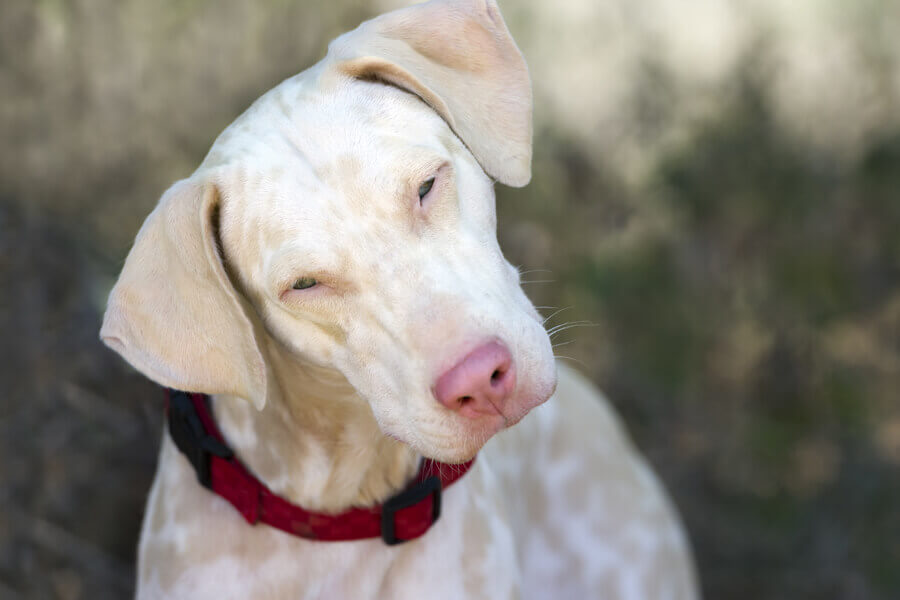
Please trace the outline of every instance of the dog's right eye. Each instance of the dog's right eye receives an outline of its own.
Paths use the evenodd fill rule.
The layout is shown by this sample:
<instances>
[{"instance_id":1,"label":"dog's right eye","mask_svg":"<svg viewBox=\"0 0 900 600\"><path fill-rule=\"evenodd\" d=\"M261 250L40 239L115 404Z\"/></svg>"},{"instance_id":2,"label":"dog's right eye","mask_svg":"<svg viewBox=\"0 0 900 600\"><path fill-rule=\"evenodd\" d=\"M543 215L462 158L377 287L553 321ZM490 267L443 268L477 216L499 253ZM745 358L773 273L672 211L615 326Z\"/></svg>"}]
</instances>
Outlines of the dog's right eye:
<instances>
[{"instance_id":1,"label":"dog's right eye","mask_svg":"<svg viewBox=\"0 0 900 600\"><path fill-rule=\"evenodd\" d=\"M318 284L317 280L311 277L301 277L293 284L292 289L299 290L303 290L311 288Z\"/></svg>"}]
</instances>

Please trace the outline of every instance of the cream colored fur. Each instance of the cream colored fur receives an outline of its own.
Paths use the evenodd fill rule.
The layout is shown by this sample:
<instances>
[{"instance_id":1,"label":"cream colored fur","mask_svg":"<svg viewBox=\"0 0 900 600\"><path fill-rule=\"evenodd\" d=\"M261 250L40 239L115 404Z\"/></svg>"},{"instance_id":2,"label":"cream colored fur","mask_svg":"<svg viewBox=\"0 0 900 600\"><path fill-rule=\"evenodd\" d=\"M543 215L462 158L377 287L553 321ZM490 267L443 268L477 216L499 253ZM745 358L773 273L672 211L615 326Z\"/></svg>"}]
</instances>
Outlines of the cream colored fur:
<instances>
[{"instance_id":1,"label":"cream colored fur","mask_svg":"<svg viewBox=\"0 0 900 600\"><path fill-rule=\"evenodd\" d=\"M135 367L164 386L213 394L216 419L240 459L272 490L312 510L335 511L382 501L405 486L423 456L460 463L482 450L473 470L445 492L443 517L424 537L396 548L378 540L332 543L301 540L262 525L250 527L228 503L199 486L187 462L165 435L141 537L138 598L694 598L696 593L688 547L667 498L626 438L605 402L579 375L556 365L540 317L519 287L518 273L503 257L496 240L493 180L523 186L530 179L531 97L527 68L492 0L437 0L378 17L334 41L324 61L271 90L221 134L198 171L166 192L141 229L109 301L100 337ZM440 405L430 391L436 378L474 347L498 339L510 349L517 370L516 387L502 414L471 420ZM416 190L431 176L435 184L421 203ZM311 289L292 289L300 278L316 279Z\"/></svg>"}]
</instances>

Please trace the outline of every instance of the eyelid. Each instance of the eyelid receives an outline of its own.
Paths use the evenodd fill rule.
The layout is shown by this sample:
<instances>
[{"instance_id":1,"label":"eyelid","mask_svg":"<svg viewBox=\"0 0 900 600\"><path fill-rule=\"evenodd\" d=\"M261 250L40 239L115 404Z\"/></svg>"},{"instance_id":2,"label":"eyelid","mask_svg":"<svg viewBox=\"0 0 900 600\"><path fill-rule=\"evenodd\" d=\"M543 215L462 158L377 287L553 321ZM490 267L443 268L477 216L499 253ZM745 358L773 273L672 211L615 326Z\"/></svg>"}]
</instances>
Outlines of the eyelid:
<instances>
[{"instance_id":1,"label":"eyelid","mask_svg":"<svg viewBox=\"0 0 900 600\"><path fill-rule=\"evenodd\" d=\"M420 204L424 202L426 198L428 198L432 191L437 177L432 176L422 182L419 187L417 191L418 200Z\"/></svg>"},{"instance_id":2,"label":"eyelid","mask_svg":"<svg viewBox=\"0 0 900 600\"><path fill-rule=\"evenodd\" d=\"M316 278L307 276L303 276L299 278L292 284L291 289L298 290L302 290L311 289L319 285L319 281Z\"/></svg>"},{"instance_id":3,"label":"eyelid","mask_svg":"<svg viewBox=\"0 0 900 600\"><path fill-rule=\"evenodd\" d=\"M293 282L283 287L278 296L281 301L289 301L293 299L299 299L310 300L319 297L323 294L334 292L335 288L317 277L313 277L318 282L314 286L304 289L297 289L293 288Z\"/></svg>"},{"instance_id":4,"label":"eyelid","mask_svg":"<svg viewBox=\"0 0 900 600\"><path fill-rule=\"evenodd\" d=\"M411 185L413 197L418 201L419 200L418 191L422 185L430 179L434 179L432 186L423 198L427 197L442 187L442 183L445 178L445 175L451 167L450 161L442 159L439 161L434 161L428 169L423 169L412 181Z\"/></svg>"},{"instance_id":5,"label":"eyelid","mask_svg":"<svg viewBox=\"0 0 900 600\"><path fill-rule=\"evenodd\" d=\"M328 297L339 296L357 291L355 285L347 279L336 276L334 270L304 269L297 274L280 280L275 288L274 294L280 301L288 301L292 299L307 301L314 301ZM316 280L316 285L306 289L293 289L294 282L304 277L308 277Z\"/></svg>"},{"instance_id":6,"label":"eyelid","mask_svg":"<svg viewBox=\"0 0 900 600\"><path fill-rule=\"evenodd\" d=\"M332 288L335 282L330 273L317 268L306 268L298 261L290 261L277 267L277 272L270 273L270 289L275 298L283 300L288 292L311 293L326 288ZM316 280L316 285L310 288L300 290L292 288L296 282L304 278L311 278Z\"/></svg>"}]
</instances>

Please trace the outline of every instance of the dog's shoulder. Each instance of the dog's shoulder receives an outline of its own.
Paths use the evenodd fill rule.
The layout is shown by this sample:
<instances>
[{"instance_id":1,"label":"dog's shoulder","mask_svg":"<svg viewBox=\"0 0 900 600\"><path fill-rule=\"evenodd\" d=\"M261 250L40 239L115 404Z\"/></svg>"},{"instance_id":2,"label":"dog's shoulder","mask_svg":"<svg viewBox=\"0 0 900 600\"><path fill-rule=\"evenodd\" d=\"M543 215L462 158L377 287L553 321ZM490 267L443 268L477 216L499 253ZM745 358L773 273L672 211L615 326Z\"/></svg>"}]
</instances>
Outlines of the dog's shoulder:
<instances>
[{"instance_id":1,"label":"dog's shoulder","mask_svg":"<svg viewBox=\"0 0 900 600\"><path fill-rule=\"evenodd\" d=\"M555 395L516 426L504 432L486 446L484 453L502 484L522 551L522 569L533 597L582 597L585 590L604 590L604 597L614 599L691 598L696 585L686 538L672 504L655 475L636 448L610 401L587 379L566 365L558 365L558 383ZM657 588L661 581L667 582L668 590Z\"/></svg>"}]
</instances>

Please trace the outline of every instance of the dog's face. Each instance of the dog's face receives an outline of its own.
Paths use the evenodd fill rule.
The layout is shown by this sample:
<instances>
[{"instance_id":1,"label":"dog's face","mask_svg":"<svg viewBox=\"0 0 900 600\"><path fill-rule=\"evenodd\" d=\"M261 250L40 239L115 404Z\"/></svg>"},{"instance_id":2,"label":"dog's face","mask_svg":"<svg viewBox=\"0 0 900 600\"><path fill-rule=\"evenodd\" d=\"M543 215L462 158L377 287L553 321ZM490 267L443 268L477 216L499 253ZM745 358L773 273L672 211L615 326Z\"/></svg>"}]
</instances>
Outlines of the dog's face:
<instances>
[{"instance_id":1,"label":"dog's face","mask_svg":"<svg viewBox=\"0 0 900 600\"><path fill-rule=\"evenodd\" d=\"M508 184L527 182L530 157L530 91L524 65L492 1L435 2L386 15L335 41L324 63L272 89L221 135L195 176L171 189L145 224L111 297L101 337L149 377L172 387L242 396L262 407L273 386L258 336L271 336L290 358L338 370L370 407L383 432L405 442L424 455L448 462L467 460L494 432L515 422L551 395L556 383L551 346L536 311L520 289L518 271L505 260L497 243L493 183L486 171ZM502 399L490 398L488 411L461 409L441 391L448 379L465 394L473 369L483 368L485 347L505 355L491 379L504 374ZM444 21L460 29L448 47L434 24ZM458 35L474 45L473 56L458 53ZM385 51L399 38L405 46Z\"/></svg>"},{"instance_id":2,"label":"dog's face","mask_svg":"<svg viewBox=\"0 0 900 600\"><path fill-rule=\"evenodd\" d=\"M295 93L304 100L287 118L279 118L261 104L213 150L216 155L239 157L219 170L217 184L223 197L219 234L227 266L264 322L266 331L297 357L339 370L370 405L383 431L410 444L421 453L448 461L468 459L497 430L518 420L552 393L556 377L549 341L536 311L520 289L518 271L505 260L497 243L493 184L470 152L437 113L413 95L382 83L348 80L328 91L305 90L302 81L279 93L281 101ZM433 389L439 377L475 348L494 339L509 348L516 373L515 389L497 414L466 415L437 403ZM246 155L246 135L256 140L252 154Z\"/></svg>"}]
</instances>

